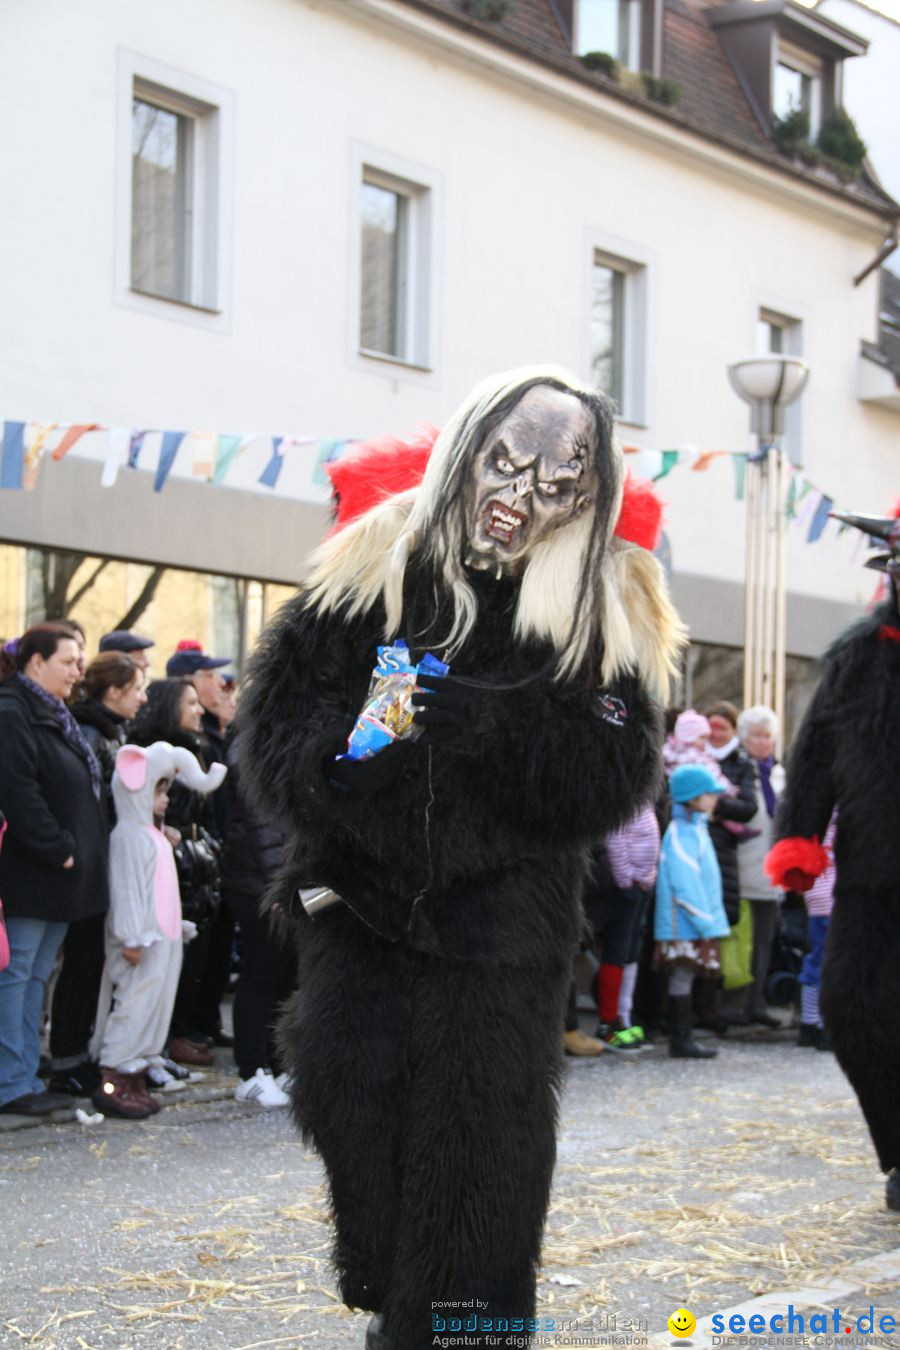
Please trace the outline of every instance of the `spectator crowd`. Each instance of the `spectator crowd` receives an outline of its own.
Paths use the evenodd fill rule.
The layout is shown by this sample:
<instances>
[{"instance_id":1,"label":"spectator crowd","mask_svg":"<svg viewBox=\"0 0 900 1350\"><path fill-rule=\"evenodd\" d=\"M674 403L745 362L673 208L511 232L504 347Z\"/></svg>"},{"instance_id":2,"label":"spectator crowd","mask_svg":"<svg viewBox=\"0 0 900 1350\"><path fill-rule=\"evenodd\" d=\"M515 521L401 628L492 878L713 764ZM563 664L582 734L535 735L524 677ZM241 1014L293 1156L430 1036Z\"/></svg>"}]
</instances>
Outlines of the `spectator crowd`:
<instances>
[{"instance_id":1,"label":"spectator crowd","mask_svg":"<svg viewBox=\"0 0 900 1350\"><path fill-rule=\"evenodd\" d=\"M109 633L88 663L81 626L63 619L37 625L3 647L0 664L0 884L7 943L0 941L0 1111L37 1116L86 1097L105 1113L140 1120L160 1110L159 1095L176 1092L214 1062L213 1047L233 1046L237 1099L271 1108L289 1103L273 1030L278 1010L296 982L293 948L262 902L281 861L282 839L255 812L240 789L235 677L224 673L231 660L207 655L196 641L182 641L166 662L165 678L148 680L150 640L130 631ZM763 869L786 773L774 755L779 726L771 709L718 702L706 709L669 710L662 752L667 782L659 798L595 848L585 885L581 972L591 970L589 998L599 1014L595 1035L582 1031L574 976L562 1039L566 1054L583 1057L635 1052L662 1035L676 1058L711 1059L717 1050L693 1035L697 1025L721 1037L737 1026L782 1027L768 1002L800 1003L799 1045L828 1050L818 1005L819 976L832 899L833 869L802 899L774 890ZM232 1034L222 1026L222 1003L236 971Z\"/></svg>"},{"instance_id":2,"label":"spectator crowd","mask_svg":"<svg viewBox=\"0 0 900 1350\"><path fill-rule=\"evenodd\" d=\"M0 662L0 890L5 941L0 948L0 1111L38 1117L85 1097L106 1114L142 1120L160 1109L159 1095L176 1092L214 1063L213 1046L233 1046L237 1099L266 1107L287 1106L286 1082L272 1034L278 1007L294 985L293 949L262 906L265 888L281 861L281 839L256 816L242 795L236 762L235 679L224 671L231 659L209 656L196 641L182 641L166 662L165 678L148 680L150 640L130 631L106 634L88 662L83 629L71 619L39 624L3 646ZM222 1001L236 972L232 1033L222 1026Z\"/></svg>"},{"instance_id":3,"label":"spectator crowd","mask_svg":"<svg viewBox=\"0 0 900 1350\"><path fill-rule=\"evenodd\" d=\"M694 1038L695 1026L724 1038L732 1028L754 1026L771 1032L788 1026L791 1014L778 1016L770 1003L789 1008L800 998L798 1045L826 1051L830 1044L819 1013L818 990L834 885L834 863L804 898L772 887L763 865L772 843L777 802L786 782L784 767L774 756L779 727L774 711L761 705L740 711L722 700L705 709L669 709L663 753L666 783L659 797L594 849L585 894L585 927L581 941L599 1017L595 1035L587 1035L579 1025L576 983L573 977L563 1042L567 1055L595 1058L608 1049L622 1054L643 1049L648 1039L667 1035L672 1056L701 1059L715 1057L717 1049Z\"/></svg>"}]
</instances>

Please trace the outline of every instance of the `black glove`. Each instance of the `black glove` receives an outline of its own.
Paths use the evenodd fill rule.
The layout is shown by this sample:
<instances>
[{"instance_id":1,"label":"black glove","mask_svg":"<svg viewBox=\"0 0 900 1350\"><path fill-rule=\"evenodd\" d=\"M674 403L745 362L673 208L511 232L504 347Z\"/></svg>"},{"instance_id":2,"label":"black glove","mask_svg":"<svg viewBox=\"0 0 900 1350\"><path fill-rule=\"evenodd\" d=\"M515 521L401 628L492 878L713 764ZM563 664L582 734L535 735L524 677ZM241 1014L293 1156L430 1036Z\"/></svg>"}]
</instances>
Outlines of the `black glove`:
<instances>
[{"instance_id":1,"label":"black glove","mask_svg":"<svg viewBox=\"0 0 900 1350\"><path fill-rule=\"evenodd\" d=\"M451 676L438 676L420 675L417 680L417 687L412 696L412 703L417 709L413 719L415 723L426 729L419 743L424 744L441 744L455 739L467 731L472 722L475 687Z\"/></svg>"},{"instance_id":2,"label":"black glove","mask_svg":"<svg viewBox=\"0 0 900 1350\"><path fill-rule=\"evenodd\" d=\"M412 746L411 742L395 741L369 758L356 760L344 758L325 761L324 770L327 781L341 791L365 795L373 794L394 782L407 758Z\"/></svg>"}]
</instances>

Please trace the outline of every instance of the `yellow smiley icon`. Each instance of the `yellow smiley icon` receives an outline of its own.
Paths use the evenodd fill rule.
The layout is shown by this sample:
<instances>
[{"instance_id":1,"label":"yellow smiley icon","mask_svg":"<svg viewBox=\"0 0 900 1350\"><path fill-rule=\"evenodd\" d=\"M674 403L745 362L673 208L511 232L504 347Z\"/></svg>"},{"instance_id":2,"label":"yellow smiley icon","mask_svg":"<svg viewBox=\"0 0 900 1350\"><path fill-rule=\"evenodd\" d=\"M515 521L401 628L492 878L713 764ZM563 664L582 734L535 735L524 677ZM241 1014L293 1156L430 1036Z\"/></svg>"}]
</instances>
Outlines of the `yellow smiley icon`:
<instances>
[{"instance_id":1,"label":"yellow smiley icon","mask_svg":"<svg viewBox=\"0 0 900 1350\"><path fill-rule=\"evenodd\" d=\"M692 1313L685 1308L679 1308L669 1317L667 1325L672 1335L678 1338L685 1338L690 1336L696 1328L696 1319Z\"/></svg>"}]
</instances>

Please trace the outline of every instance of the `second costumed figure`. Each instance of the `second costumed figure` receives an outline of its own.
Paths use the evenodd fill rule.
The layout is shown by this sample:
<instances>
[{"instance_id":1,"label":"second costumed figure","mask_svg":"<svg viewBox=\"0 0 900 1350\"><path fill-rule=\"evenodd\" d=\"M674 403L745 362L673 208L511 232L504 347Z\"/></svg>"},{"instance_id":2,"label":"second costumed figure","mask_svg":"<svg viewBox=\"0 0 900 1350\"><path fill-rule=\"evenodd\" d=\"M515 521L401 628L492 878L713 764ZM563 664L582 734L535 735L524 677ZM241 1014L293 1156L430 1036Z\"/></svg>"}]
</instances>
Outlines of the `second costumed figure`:
<instances>
[{"instance_id":1,"label":"second costumed figure","mask_svg":"<svg viewBox=\"0 0 900 1350\"><path fill-rule=\"evenodd\" d=\"M310 580L270 627L257 653L241 708L244 774L262 809L287 833L291 859L275 896L288 909L299 887L329 886L342 900L312 917L298 909L299 987L282 1026L283 1045L292 1068L295 1118L327 1167L336 1232L335 1259L344 1302L375 1313L366 1344L399 1350L430 1346L438 1328L465 1325L470 1344L518 1344L535 1306L535 1279L555 1153L563 1019L588 848L655 796L662 739L658 711L683 636L655 558L614 534L622 510L624 473L609 400L557 368L537 368L492 378L476 389L436 439L419 486L384 499L326 541L315 556ZM449 675L419 677L417 740L398 740L368 759L339 759L365 699L378 645L404 639L415 663L428 651L450 667ZM385 451L382 481L396 482L393 457Z\"/></svg>"}]
</instances>

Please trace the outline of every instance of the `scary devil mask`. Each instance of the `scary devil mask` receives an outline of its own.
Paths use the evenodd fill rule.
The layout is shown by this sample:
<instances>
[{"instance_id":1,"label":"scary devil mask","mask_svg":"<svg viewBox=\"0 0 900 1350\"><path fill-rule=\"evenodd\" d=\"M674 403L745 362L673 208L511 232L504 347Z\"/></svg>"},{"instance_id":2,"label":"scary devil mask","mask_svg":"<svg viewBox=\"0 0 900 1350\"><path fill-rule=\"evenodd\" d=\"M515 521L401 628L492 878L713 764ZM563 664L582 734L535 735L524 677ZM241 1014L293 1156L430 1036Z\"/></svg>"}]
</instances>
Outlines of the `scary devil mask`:
<instances>
[{"instance_id":1,"label":"scary devil mask","mask_svg":"<svg viewBox=\"0 0 900 1350\"><path fill-rule=\"evenodd\" d=\"M530 389L488 436L475 458L466 491L467 564L476 568L515 572L531 550L553 532L573 521L593 503L597 488L597 473L591 462L595 432L593 420L583 402L570 393L544 385Z\"/></svg>"}]
</instances>

